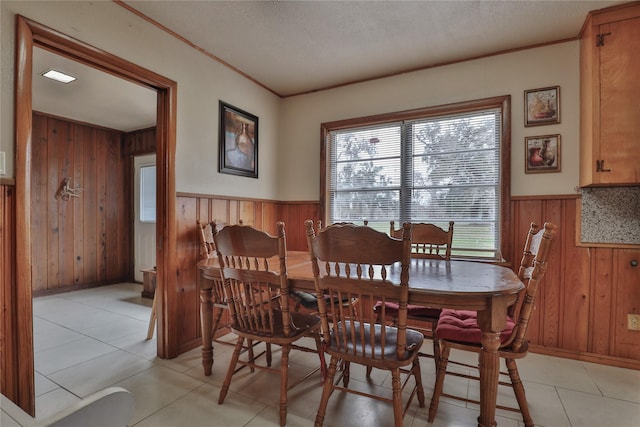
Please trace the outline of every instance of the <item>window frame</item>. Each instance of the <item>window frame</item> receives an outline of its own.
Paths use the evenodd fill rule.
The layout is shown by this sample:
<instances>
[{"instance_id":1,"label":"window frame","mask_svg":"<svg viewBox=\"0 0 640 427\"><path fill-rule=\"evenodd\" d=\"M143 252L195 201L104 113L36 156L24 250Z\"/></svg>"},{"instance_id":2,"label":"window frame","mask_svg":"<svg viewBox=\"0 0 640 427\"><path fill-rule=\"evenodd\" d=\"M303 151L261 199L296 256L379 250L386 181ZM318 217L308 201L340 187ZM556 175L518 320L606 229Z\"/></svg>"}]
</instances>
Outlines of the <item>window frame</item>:
<instances>
[{"instance_id":1,"label":"window frame","mask_svg":"<svg viewBox=\"0 0 640 427\"><path fill-rule=\"evenodd\" d=\"M511 209L510 205L511 195L510 191L511 171L511 95L505 95L476 100L466 101L402 111L321 123L320 184L320 217L324 224L328 222L327 202L329 198L330 180L329 145L331 132L335 131L364 126L369 126L425 118L477 111L493 108L500 108L502 124L500 134L500 199L499 204L500 216L499 249L503 259L511 259L512 250L511 245Z\"/></svg>"}]
</instances>

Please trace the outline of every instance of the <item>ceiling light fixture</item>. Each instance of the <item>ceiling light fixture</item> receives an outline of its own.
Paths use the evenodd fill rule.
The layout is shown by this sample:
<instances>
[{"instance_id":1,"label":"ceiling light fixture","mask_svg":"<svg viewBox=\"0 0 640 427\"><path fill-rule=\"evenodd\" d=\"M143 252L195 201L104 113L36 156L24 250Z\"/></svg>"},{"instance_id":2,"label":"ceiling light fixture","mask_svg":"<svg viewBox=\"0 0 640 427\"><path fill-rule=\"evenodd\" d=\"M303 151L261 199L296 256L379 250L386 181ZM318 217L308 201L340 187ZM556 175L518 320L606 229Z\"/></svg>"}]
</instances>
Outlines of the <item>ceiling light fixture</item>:
<instances>
[{"instance_id":1,"label":"ceiling light fixture","mask_svg":"<svg viewBox=\"0 0 640 427\"><path fill-rule=\"evenodd\" d=\"M51 69L41 74L43 75L42 76L59 82L66 83L64 84L69 83L77 79L76 78L76 77Z\"/></svg>"}]
</instances>

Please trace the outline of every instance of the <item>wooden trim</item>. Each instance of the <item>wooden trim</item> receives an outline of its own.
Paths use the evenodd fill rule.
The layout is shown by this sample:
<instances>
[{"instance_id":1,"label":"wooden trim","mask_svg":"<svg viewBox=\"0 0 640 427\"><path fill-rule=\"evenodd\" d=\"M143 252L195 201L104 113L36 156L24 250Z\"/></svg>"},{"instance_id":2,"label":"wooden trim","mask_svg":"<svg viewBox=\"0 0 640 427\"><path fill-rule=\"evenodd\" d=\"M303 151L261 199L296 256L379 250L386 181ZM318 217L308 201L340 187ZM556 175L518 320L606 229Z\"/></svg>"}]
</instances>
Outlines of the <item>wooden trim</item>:
<instances>
[{"instance_id":1,"label":"wooden trim","mask_svg":"<svg viewBox=\"0 0 640 427\"><path fill-rule=\"evenodd\" d=\"M320 202L317 200L313 200L303 201L299 200L293 201L281 201L269 199L255 198L246 197L228 196L212 194L199 193L181 192L176 192L177 197L181 197L201 199L201 198L210 199L228 200L257 202L278 204L281 205L298 205L317 204Z\"/></svg>"},{"instance_id":2,"label":"wooden trim","mask_svg":"<svg viewBox=\"0 0 640 427\"><path fill-rule=\"evenodd\" d=\"M163 31L179 40L197 51L221 64L247 79L277 96L282 97L273 90L257 80L215 55L202 48L184 37L175 32L151 18L129 5L120 0L112 0L117 4Z\"/></svg>"},{"instance_id":3,"label":"wooden trim","mask_svg":"<svg viewBox=\"0 0 640 427\"><path fill-rule=\"evenodd\" d=\"M541 200L555 200L576 199L580 199L582 194L564 194L562 195L538 195L516 196L512 196L510 200L514 201Z\"/></svg>"},{"instance_id":4,"label":"wooden trim","mask_svg":"<svg viewBox=\"0 0 640 427\"><path fill-rule=\"evenodd\" d=\"M495 107L499 107L505 110L505 102L510 102L510 95L499 96L474 100L441 105L424 107L420 108L353 118L329 122L321 123L322 132L321 136L325 136L327 132L360 126L364 126L376 124L381 124L439 116L447 114L454 114L480 110Z\"/></svg>"},{"instance_id":5,"label":"wooden trim","mask_svg":"<svg viewBox=\"0 0 640 427\"><path fill-rule=\"evenodd\" d=\"M490 53L480 55L476 55L454 60L441 62L405 69L399 72L384 73L373 77L353 80L343 83L325 86L309 90L302 91L289 94L280 94L274 90L208 51L156 21L129 5L120 0L112 0L117 4L179 40L206 56L216 61L259 86L267 90L280 98L286 98L314 93L352 85L401 75L430 69L492 57L525 50L536 49L542 47L578 40L581 36L570 37L558 40L534 44L517 48L506 49Z\"/></svg>"},{"instance_id":6,"label":"wooden trim","mask_svg":"<svg viewBox=\"0 0 640 427\"><path fill-rule=\"evenodd\" d=\"M501 108L503 125L501 131L501 157L500 173L502 178L500 191L502 196L500 201L501 215L500 229L501 228L499 249L505 259L512 259L512 240L510 235L511 211L510 203L511 159L511 95L505 95L481 99L395 112L381 114L322 123L320 131L320 215L323 222L327 222L327 214L326 209L328 193L327 174L329 135L333 131L359 126L390 123L429 117L475 111L490 108Z\"/></svg>"},{"instance_id":7,"label":"wooden trim","mask_svg":"<svg viewBox=\"0 0 640 427\"><path fill-rule=\"evenodd\" d=\"M34 43L34 35L27 21L17 16L16 64L15 117L16 157L15 161L16 181L15 221L16 227L16 272L13 295L9 305L16 312L8 314L16 319L16 335L10 340L15 346L18 356L13 368L20 380L15 385L16 389L12 391L16 404L31 416L35 416L34 356L32 329L32 304L30 232L30 197L31 193L30 182L32 131L32 54Z\"/></svg>"},{"instance_id":8,"label":"wooden trim","mask_svg":"<svg viewBox=\"0 0 640 427\"><path fill-rule=\"evenodd\" d=\"M530 344L529 347L530 352L545 355L593 363L629 369L640 370L640 360L636 360L617 357L585 352L574 351L556 348L549 348L535 344Z\"/></svg>"},{"instance_id":9,"label":"wooden trim","mask_svg":"<svg viewBox=\"0 0 640 427\"><path fill-rule=\"evenodd\" d=\"M640 16L640 1L635 1L593 11L590 12L587 19L591 18L591 25L596 26L606 23L608 23L628 19L633 16Z\"/></svg>"},{"instance_id":10,"label":"wooden trim","mask_svg":"<svg viewBox=\"0 0 640 427\"><path fill-rule=\"evenodd\" d=\"M13 401L18 401L17 393L20 379L15 368L18 364L18 345L16 331L17 312L10 306L5 305L15 300L13 296L15 279L15 187L2 185L0 189L0 233L0 302L6 308L0 316L0 391Z\"/></svg>"},{"instance_id":11,"label":"wooden trim","mask_svg":"<svg viewBox=\"0 0 640 427\"><path fill-rule=\"evenodd\" d=\"M156 231L158 277L157 281L160 295L158 314L158 356L165 358L178 356L177 333L177 300L166 296L177 294L176 261L175 160L177 105L177 83L169 79L21 16L17 15L15 114L16 126L16 266L15 295L11 301L2 301L3 306L10 307L9 315L17 315L16 336L7 337L17 346L18 359L11 367L21 379L16 390L2 391L6 394L15 396L16 402L27 413L35 415L34 365L33 360L31 266L30 199L32 104L32 55L34 45L46 49L113 75L152 89L158 93L157 112L157 163L158 213ZM173 325L174 333L169 333L168 325Z\"/></svg>"},{"instance_id":12,"label":"wooden trim","mask_svg":"<svg viewBox=\"0 0 640 427\"><path fill-rule=\"evenodd\" d=\"M182 192L178 192L177 195L179 197L198 198L215 199L225 200L248 201L258 201L270 203L282 203L274 200L266 199L253 198L245 197L229 196L210 194L198 193Z\"/></svg>"},{"instance_id":13,"label":"wooden trim","mask_svg":"<svg viewBox=\"0 0 640 427\"><path fill-rule=\"evenodd\" d=\"M15 179L13 178L0 178L0 185L5 186L15 186Z\"/></svg>"}]
</instances>

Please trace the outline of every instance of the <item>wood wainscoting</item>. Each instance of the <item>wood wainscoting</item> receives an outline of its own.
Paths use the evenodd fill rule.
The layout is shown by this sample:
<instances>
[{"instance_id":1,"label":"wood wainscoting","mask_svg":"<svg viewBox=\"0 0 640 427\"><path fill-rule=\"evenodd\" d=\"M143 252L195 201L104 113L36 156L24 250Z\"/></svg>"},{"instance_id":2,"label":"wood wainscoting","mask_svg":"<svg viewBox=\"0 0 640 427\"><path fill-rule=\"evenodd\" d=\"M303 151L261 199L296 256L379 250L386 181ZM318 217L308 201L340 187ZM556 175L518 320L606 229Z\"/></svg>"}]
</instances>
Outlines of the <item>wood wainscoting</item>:
<instances>
[{"instance_id":1,"label":"wood wainscoting","mask_svg":"<svg viewBox=\"0 0 640 427\"><path fill-rule=\"evenodd\" d=\"M627 313L640 313L640 268L632 266L632 260L640 261L640 249L577 247L576 241L579 195L566 196L512 197L512 227L513 245L516 254L522 245L521 241L530 221L542 222L549 221L559 225L559 230L553 256L549 259L549 268L540 289L528 333L533 351L558 356L635 369L640 369L640 332L627 330Z\"/></svg>"},{"instance_id":2,"label":"wood wainscoting","mask_svg":"<svg viewBox=\"0 0 640 427\"><path fill-rule=\"evenodd\" d=\"M177 210L178 296L178 316L182 321L179 328L181 332L178 352L182 353L200 345L200 307L199 290L196 285L196 268L200 247L196 229L196 219L205 222L215 221L219 224L235 224L241 221L246 225L250 225L275 235L277 221L284 221L288 250L307 250L304 222L307 219L319 220L319 211L318 202L283 202L264 200L234 198L197 194L177 193Z\"/></svg>"},{"instance_id":3,"label":"wood wainscoting","mask_svg":"<svg viewBox=\"0 0 640 427\"><path fill-rule=\"evenodd\" d=\"M559 226L559 232L548 272L541 287L529 331L533 351L558 356L635 369L640 369L640 332L627 330L626 323L627 313L639 313L640 290L637 267L631 266L631 260L640 260L640 250L630 249L577 247L575 241L578 195L558 196L514 197L511 203L511 224L512 246L516 254L521 250L523 238L531 221L551 221ZM197 219L231 224L239 221L275 233L275 223L280 220L285 222L288 250L307 250L303 224L305 219L319 219L319 202L285 202L234 198L182 193L177 196L176 211L177 233L177 291L169 296L178 300L178 321L175 354L179 354L201 345L200 338L199 294L195 281L199 246L195 225ZM15 239L12 234L15 227L14 183L3 179L1 188L0 261L2 268L0 276L0 303L4 310L0 327L0 366L2 370L2 390L9 398L12 387L6 383L19 380L10 375L18 352L15 347L17 331L12 327L12 319L17 315L12 300L17 288L15 276ZM514 264L520 259L508 259Z\"/></svg>"},{"instance_id":4,"label":"wood wainscoting","mask_svg":"<svg viewBox=\"0 0 640 427\"><path fill-rule=\"evenodd\" d=\"M640 313L639 269L631 266L631 259L640 260L640 250L630 249L577 247L575 243L577 209L579 205L579 195L513 197L511 204L511 230L513 254L503 254L512 265L518 265L523 242L531 221L539 222L550 221L559 226L558 240L531 320L529 335L533 351L611 365L640 369L640 332L627 330L627 313ZM305 219L319 219L319 206L317 202L284 202L230 198L184 193L178 195L178 223L179 283L184 336L181 352L199 345L199 295L195 285L196 265L199 247L195 227L196 219L231 224L240 221L275 234L276 221L285 221L288 250L307 250L303 224Z\"/></svg>"}]
</instances>

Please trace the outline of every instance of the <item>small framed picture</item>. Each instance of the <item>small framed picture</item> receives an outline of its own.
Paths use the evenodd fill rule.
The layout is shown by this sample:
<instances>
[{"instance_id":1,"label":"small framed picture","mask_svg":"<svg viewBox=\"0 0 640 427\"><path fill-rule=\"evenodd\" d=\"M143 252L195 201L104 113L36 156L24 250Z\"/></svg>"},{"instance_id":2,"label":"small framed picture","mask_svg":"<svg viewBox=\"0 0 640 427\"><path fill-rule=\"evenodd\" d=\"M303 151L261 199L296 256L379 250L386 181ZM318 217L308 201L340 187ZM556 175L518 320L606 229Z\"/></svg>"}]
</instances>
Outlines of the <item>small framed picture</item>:
<instances>
[{"instance_id":1,"label":"small framed picture","mask_svg":"<svg viewBox=\"0 0 640 427\"><path fill-rule=\"evenodd\" d=\"M525 173L536 173L561 172L561 138L559 134L554 135L547 135L541 136L525 137Z\"/></svg>"},{"instance_id":2,"label":"small framed picture","mask_svg":"<svg viewBox=\"0 0 640 427\"><path fill-rule=\"evenodd\" d=\"M542 88L530 90L525 90L524 94L525 122L525 127L554 124L560 123L560 86Z\"/></svg>"},{"instance_id":3,"label":"small framed picture","mask_svg":"<svg viewBox=\"0 0 640 427\"><path fill-rule=\"evenodd\" d=\"M258 117L247 112L232 106L222 101L219 101L220 116L219 121L219 172L247 177L258 178Z\"/></svg>"}]
</instances>

